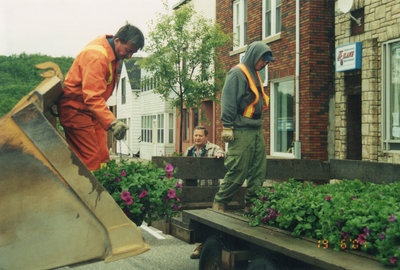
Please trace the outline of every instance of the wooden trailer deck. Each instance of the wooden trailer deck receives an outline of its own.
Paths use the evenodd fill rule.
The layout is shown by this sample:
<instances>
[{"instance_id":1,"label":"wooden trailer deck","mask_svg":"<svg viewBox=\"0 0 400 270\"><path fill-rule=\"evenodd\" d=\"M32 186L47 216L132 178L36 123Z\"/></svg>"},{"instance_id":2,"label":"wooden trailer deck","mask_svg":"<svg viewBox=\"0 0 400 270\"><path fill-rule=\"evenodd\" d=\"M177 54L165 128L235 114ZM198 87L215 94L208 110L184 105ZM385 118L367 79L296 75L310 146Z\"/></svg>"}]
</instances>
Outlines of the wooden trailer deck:
<instances>
[{"instance_id":1,"label":"wooden trailer deck","mask_svg":"<svg viewBox=\"0 0 400 270\"><path fill-rule=\"evenodd\" d=\"M251 244L266 249L271 250L290 257L324 269L342 269L369 270L392 269L383 265L374 257L357 251L336 251L330 248L324 249L322 244L319 248L317 240L305 238L294 238L286 231L269 226L263 226L251 227L245 218L233 212L219 212L212 209L197 209L195 210L187 210L183 211L183 220L186 220L197 234L207 235L212 231L216 231L238 238Z\"/></svg>"}]
</instances>

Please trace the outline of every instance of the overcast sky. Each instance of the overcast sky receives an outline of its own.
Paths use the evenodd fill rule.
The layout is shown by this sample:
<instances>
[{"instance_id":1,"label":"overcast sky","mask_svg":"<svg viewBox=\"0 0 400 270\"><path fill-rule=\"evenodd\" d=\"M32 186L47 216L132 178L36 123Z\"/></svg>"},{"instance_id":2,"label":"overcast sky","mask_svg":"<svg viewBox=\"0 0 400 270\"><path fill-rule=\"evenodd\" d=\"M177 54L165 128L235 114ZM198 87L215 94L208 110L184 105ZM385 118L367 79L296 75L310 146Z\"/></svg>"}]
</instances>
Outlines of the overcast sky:
<instances>
[{"instance_id":1,"label":"overcast sky","mask_svg":"<svg viewBox=\"0 0 400 270\"><path fill-rule=\"evenodd\" d=\"M6 55L19 54L24 52L28 54L37 53L56 57L61 56L68 56L75 57L85 45L99 35L108 34L115 34L126 21L140 28L146 37L149 30L148 26L151 19L155 19L157 13L166 13L161 0L0 0L0 55ZM180 0L168 0L169 9Z\"/></svg>"}]
</instances>

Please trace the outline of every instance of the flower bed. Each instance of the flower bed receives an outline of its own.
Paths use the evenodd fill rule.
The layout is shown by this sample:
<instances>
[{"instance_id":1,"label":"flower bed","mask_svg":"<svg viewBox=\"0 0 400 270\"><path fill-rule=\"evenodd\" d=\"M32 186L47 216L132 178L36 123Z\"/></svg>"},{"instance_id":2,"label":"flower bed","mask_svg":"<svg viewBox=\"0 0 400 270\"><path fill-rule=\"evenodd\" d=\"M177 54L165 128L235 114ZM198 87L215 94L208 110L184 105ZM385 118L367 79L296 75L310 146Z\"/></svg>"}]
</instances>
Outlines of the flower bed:
<instances>
[{"instance_id":1,"label":"flower bed","mask_svg":"<svg viewBox=\"0 0 400 270\"><path fill-rule=\"evenodd\" d=\"M363 183L358 180L350 181L344 180L340 183L315 186L310 183L305 184L291 180L287 182L275 184L271 187L260 190L252 208L253 216L250 217L250 225L268 224L291 232L294 237L305 236L318 240L318 248L325 248L331 247L336 250L359 250L376 256L383 264L395 266L400 269L400 212L400 183L383 184Z\"/></svg>"},{"instance_id":2,"label":"flower bed","mask_svg":"<svg viewBox=\"0 0 400 270\"><path fill-rule=\"evenodd\" d=\"M137 162L137 163L123 161L119 164L112 160L100 169L93 173L96 177L110 194L128 217L139 227L144 220L148 223L163 218L168 218L177 215L181 207L179 196L183 186L173 177L174 171L172 164L166 164L165 169L159 168L150 162L146 163Z\"/></svg>"}]
</instances>

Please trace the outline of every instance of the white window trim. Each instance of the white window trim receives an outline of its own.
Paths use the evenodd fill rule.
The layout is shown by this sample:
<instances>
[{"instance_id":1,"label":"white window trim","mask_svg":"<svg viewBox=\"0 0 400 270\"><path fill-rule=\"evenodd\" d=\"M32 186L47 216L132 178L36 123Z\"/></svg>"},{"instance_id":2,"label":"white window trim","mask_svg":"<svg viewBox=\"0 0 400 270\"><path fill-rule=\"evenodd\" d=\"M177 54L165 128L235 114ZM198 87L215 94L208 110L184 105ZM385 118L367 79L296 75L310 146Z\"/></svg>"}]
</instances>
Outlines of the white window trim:
<instances>
[{"instance_id":1,"label":"white window trim","mask_svg":"<svg viewBox=\"0 0 400 270\"><path fill-rule=\"evenodd\" d=\"M395 149L391 149L391 145L395 144L400 145L400 140L392 139L390 138L391 118L391 106L390 108L391 100L391 91L390 87L391 83L390 78L390 74L386 73L391 72L390 61L390 53L391 45L394 43L400 42L400 39L395 39L382 44L382 61L381 70L382 94L382 136L381 140L382 144L382 152L395 152L399 153L400 151Z\"/></svg>"},{"instance_id":2,"label":"white window trim","mask_svg":"<svg viewBox=\"0 0 400 270\"><path fill-rule=\"evenodd\" d=\"M275 100L275 83L280 82L289 81L293 81L293 77L285 77L287 78L282 78L274 80L271 81L270 88L270 134L271 138L270 143L270 154L271 156L288 158L295 158L294 151L292 152L294 153L290 153L276 152L275 149ZM292 116L295 118L295 115Z\"/></svg>"},{"instance_id":3,"label":"white window trim","mask_svg":"<svg viewBox=\"0 0 400 270\"><path fill-rule=\"evenodd\" d=\"M245 15L244 13L245 9L244 4L248 5L247 4L247 0L235 0L233 3L233 17L232 15L233 21L233 33L234 35L233 50L237 50L247 45L244 43L245 37L246 34L247 36L247 30L246 33L244 31ZM239 6L239 16L238 20L239 20L238 24L240 28L239 33L239 38L240 42L241 43L237 44L236 31L236 27L235 22L237 21L236 19L237 9Z\"/></svg>"},{"instance_id":4,"label":"white window trim","mask_svg":"<svg viewBox=\"0 0 400 270\"><path fill-rule=\"evenodd\" d=\"M263 0L262 9L262 39L266 39L270 37L272 37L276 35L280 35L281 32L276 33L276 0L271 0L271 34L268 36L266 36L265 20L266 20L265 16L266 8L266 1L268 0ZM281 6L282 8L282 3Z\"/></svg>"}]
</instances>

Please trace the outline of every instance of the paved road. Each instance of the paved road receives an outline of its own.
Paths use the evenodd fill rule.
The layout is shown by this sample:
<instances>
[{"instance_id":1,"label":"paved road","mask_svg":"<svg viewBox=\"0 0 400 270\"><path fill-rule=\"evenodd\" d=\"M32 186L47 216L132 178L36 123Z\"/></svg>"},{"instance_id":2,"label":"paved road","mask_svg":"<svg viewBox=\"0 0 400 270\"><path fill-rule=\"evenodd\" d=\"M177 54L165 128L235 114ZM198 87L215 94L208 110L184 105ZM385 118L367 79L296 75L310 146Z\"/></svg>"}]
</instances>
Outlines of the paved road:
<instances>
[{"instance_id":1,"label":"paved road","mask_svg":"<svg viewBox=\"0 0 400 270\"><path fill-rule=\"evenodd\" d=\"M154 228L141 225L141 230L145 239L149 244L151 248L150 250L142 254L113 262L105 263L102 261L73 266L58 268L58 270L197 270L199 260L194 260L189 258L190 253L194 250L196 244L189 244L170 235L166 235Z\"/></svg>"}]
</instances>

